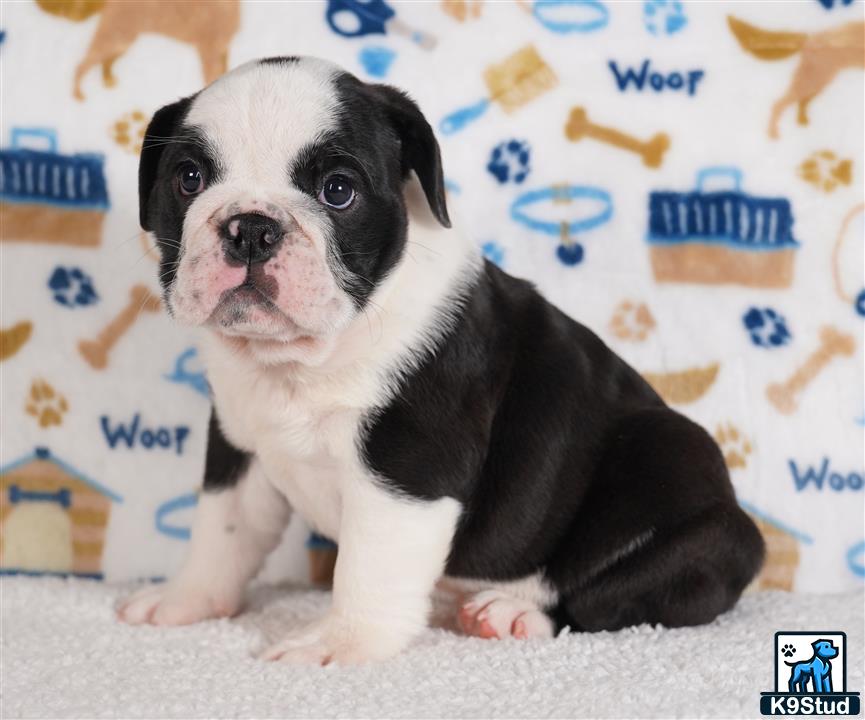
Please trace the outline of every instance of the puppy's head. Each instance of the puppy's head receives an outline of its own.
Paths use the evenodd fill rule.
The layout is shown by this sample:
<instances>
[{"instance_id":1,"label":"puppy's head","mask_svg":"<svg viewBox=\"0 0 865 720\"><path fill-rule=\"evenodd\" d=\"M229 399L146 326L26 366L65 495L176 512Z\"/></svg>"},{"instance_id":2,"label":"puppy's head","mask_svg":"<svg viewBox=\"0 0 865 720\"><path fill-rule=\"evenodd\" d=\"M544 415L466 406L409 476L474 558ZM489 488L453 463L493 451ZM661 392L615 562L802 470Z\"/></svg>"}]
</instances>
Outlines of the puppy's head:
<instances>
[{"instance_id":1,"label":"puppy's head","mask_svg":"<svg viewBox=\"0 0 865 720\"><path fill-rule=\"evenodd\" d=\"M410 172L416 173L434 219L449 227L439 150L433 132L416 105L405 94L388 86L366 84L326 62L310 58L276 58L242 65L196 95L159 109L147 129L138 173L141 226L154 235L161 254L161 278L169 311L184 324L206 326L273 359L321 360L337 334L348 325L404 254L408 222L403 190Z\"/></svg>"}]
</instances>

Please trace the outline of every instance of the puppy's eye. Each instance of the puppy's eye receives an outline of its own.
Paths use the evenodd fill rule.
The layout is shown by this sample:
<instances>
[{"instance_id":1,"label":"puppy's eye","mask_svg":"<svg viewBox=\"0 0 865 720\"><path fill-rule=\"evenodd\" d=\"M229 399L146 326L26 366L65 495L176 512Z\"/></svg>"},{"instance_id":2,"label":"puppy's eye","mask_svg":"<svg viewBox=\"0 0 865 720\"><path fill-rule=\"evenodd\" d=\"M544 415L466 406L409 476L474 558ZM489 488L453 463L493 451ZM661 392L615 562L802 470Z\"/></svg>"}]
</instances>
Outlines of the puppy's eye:
<instances>
[{"instance_id":1,"label":"puppy's eye","mask_svg":"<svg viewBox=\"0 0 865 720\"><path fill-rule=\"evenodd\" d=\"M333 175L327 178L321 191L318 198L321 202L331 207L338 209L345 209L351 204L355 196L355 192L350 182L345 176L339 175Z\"/></svg>"},{"instance_id":2,"label":"puppy's eye","mask_svg":"<svg viewBox=\"0 0 865 720\"><path fill-rule=\"evenodd\" d=\"M204 187L204 178L200 169L193 162L186 162L181 165L178 174L178 185L182 195L189 196L197 194L203 191Z\"/></svg>"}]
</instances>

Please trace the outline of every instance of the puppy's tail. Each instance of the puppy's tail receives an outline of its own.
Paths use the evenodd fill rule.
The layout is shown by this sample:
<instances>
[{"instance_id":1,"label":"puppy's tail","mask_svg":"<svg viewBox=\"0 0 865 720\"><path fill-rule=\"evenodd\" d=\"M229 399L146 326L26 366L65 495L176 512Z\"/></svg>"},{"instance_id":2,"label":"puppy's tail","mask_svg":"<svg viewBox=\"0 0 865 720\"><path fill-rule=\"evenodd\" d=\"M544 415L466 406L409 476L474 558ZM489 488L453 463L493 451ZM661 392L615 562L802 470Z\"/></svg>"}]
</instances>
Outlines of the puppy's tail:
<instances>
[{"instance_id":1,"label":"puppy's tail","mask_svg":"<svg viewBox=\"0 0 865 720\"><path fill-rule=\"evenodd\" d=\"M742 48L759 59L766 60L780 60L793 55L801 50L808 37L806 33L773 32L767 31L747 23L732 16L727 16L729 26Z\"/></svg>"},{"instance_id":2,"label":"puppy's tail","mask_svg":"<svg viewBox=\"0 0 865 720\"><path fill-rule=\"evenodd\" d=\"M797 665L800 663L796 662L785 661L783 662L788 666L792 667Z\"/></svg>"}]
</instances>

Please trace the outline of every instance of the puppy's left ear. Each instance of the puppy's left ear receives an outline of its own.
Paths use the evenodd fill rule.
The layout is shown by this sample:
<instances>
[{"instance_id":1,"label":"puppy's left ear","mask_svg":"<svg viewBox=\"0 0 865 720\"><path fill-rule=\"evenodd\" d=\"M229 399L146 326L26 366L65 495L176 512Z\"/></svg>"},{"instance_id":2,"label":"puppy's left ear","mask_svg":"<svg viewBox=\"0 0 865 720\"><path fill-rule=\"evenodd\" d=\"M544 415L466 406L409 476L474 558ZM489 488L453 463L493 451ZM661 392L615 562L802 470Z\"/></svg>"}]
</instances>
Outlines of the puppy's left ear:
<instances>
[{"instance_id":1,"label":"puppy's left ear","mask_svg":"<svg viewBox=\"0 0 865 720\"><path fill-rule=\"evenodd\" d=\"M141 228L148 231L152 229L148 219L149 200L157 177L159 163L165 147L175 138L178 129L187 112L193 98L188 97L163 107L155 113L148 126L143 140L139 163L139 216Z\"/></svg>"},{"instance_id":2,"label":"puppy's left ear","mask_svg":"<svg viewBox=\"0 0 865 720\"><path fill-rule=\"evenodd\" d=\"M432 129L416 103L406 94L396 88L386 85L371 85L370 87L383 107L390 122L401 139L403 173L413 170L419 178L430 208L437 220L445 227L451 227L446 202L443 172L439 146Z\"/></svg>"}]
</instances>

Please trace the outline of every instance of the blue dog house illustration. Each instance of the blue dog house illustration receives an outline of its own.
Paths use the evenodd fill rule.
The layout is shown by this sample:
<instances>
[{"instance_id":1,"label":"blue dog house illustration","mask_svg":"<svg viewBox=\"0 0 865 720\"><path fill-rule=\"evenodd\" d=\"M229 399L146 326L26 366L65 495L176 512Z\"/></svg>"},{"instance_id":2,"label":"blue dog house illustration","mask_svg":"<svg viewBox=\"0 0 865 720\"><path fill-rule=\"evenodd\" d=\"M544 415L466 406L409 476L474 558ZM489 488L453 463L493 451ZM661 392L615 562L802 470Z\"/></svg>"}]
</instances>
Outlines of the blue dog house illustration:
<instances>
[{"instance_id":1,"label":"blue dog house illustration","mask_svg":"<svg viewBox=\"0 0 865 720\"><path fill-rule=\"evenodd\" d=\"M5 222L1 240L64 244L79 246L96 246L101 243L102 225L109 203L102 155L90 153L63 155L58 152L57 138L54 130L42 128L14 128L11 135L11 148L0 150L0 208ZM32 149L22 146L25 138L36 139L44 145L44 149Z\"/></svg>"},{"instance_id":2,"label":"blue dog house illustration","mask_svg":"<svg viewBox=\"0 0 865 720\"><path fill-rule=\"evenodd\" d=\"M123 502L121 497L78 471L52 454L45 448L37 448L34 453L0 468L0 574L45 574L72 575L102 579L101 560L112 504Z\"/></svg>"},{"instance_id":3,"label":"blue dog house illustration","mask_svg":"<svg viewBox=\"0 0 865 720\"><path fill-rule=\"evenodd\" d=\"M741 172L734 168L708 168L698 173L696 190L689 192L651 192L649 200L649 228L648 239L653 273L657 281L714 284L738 284L751 287L787 287L792 283L795 251L800 245L792 236L793 216L788 199L753 197L741 191ZM704 185L713 176L725 176L733 180L734 189L706 192Z\"/></svg>"}]
</instances>

